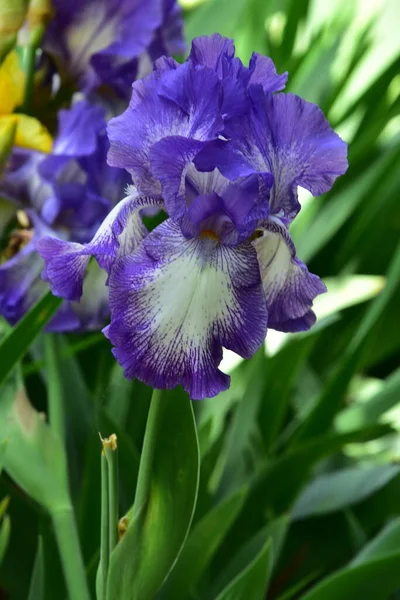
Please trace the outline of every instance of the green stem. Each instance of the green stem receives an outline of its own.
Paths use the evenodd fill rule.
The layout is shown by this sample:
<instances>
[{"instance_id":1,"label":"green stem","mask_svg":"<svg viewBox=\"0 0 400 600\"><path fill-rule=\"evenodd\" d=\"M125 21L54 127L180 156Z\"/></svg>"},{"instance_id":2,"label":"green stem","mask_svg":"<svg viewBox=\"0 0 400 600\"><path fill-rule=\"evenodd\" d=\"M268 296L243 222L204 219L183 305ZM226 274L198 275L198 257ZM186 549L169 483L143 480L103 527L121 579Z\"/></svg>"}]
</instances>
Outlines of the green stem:
<instances>
[{"instance_id":1,"label":"green stem","mask_svg":"<svg viewBox=\"0 0 400 600\"><path fill-rule=\"evenodd\" d=\"M32 110L35 68L36 58L36 45L31 44L25 48L24 61L24 68L26 75L26 80L25 84L24 97L22 109L25 114L30 114Z\"/></svg>"},{"instance_id":2,"label":"green stem","mask_svg":"<svg viewBox=\"0 0 400 600\"><path fill-rule=\"evenodd\" d=\"M58 546L70 600L90 600L89 592L85 574L85 569L81 553L80 545L72 505L66 507L52 512L52 517Z\"/></svg>"},{"instance_id":3,"label":"green stem","mask_svg":"<svg viewBox=\"0 0 400 600\"><path fill-rule=\"evenodd\" d=\"M34 81L36 61L36 53L41 43L45 30L43 24L38 24L30 34L30 40L28 44L25 48L24 59L24 70L26 74L26 78L23 104L22 109L25 114L30 114L32 110L33 97Z\"/></svg>"},{"instance_id":4,"label":"green stem","mask_svg":"<svg viewBox=\"0 0 400 600\"><path fill-rule=\"evenodd\" d=\"M134 504L134 509L136 514L143 508L147 501L149 494L154 457L158 432L162 414L162 391L154 389L147 421L143 446L140 463L136 490Z\"/></svg>"},{"instance_id":5,"label":"green stem","mask_svg":"<svg viewBox=\"0 0 400 600\"><path fill-rule=\"evenodd\" d=\"M106 596L109 559L109 479L107 458L103 450L101 457L101 536L99 574L101 584L98 593L98 600L105 600Z\"/></svg>"},{"instance_id":6,"label":"green stem","mask_svg":"<svg viewBox=\"0 0 400 600\"><path fill-rule=\"evenodd\" d=\"M117 452L117 448L105 447L105 451L108 467L108 487L109 509L109 548L110 556L118 542L118 520L119 516L118 497L118 464L117 460L118 456Z\"/></svg>"},{"instance_id":7,"label":"green stem","mask_svg":"<svg viewBox=\"0 0 400 600\"><path fill-rule=\"evenodd\" d=\"M64 416L63 395L61 383L61 378L58 367L58 351L55 337L51 334L45 335L45 353L47 372L48 412L49 410L49 421L51 428L56 435L64 442L65 436Z\"/></svg>"}]
</instances>

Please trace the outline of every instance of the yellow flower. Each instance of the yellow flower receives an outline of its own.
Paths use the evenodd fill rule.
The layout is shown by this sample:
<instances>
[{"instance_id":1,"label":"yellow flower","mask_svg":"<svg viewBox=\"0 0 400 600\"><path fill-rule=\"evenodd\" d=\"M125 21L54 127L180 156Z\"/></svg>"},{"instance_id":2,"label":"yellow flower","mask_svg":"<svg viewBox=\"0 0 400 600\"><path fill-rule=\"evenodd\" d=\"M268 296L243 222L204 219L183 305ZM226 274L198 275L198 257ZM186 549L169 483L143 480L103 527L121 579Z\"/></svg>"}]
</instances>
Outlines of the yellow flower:
<instances>
[{"instance_id":1,"label":"yellow flower","mask_svg":"<svg viewBox=\"0 0 400 600\"><path fill-rule=\"evenodd\" d=\"M25 74L21 68L16 51L12 51L8 55L0 67L0 137L8 131L13 130L12 124L15 126L15 133L14 144L21 147L39 150L43 152L50 152L52 147L52 137L46 128L35 118L19 113L13 113L16 107L22 104L25 85Z\"/></svg>"}]
</instances>

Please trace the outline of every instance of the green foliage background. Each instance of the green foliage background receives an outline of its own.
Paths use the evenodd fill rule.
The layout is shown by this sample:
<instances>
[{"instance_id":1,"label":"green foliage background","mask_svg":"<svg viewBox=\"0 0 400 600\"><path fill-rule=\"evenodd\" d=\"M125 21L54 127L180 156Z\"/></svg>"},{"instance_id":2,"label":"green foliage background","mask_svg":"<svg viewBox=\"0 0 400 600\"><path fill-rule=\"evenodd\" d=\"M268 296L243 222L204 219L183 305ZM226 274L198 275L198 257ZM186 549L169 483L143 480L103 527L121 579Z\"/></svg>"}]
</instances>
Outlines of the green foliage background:
<instances>
[{"instance_id":1,"label":"green foliage background","mask_svg":"<svg viewBox=\"0 0 400 600\"><path fill-rule=\"evenodd\" d=\"M165 406L157 446L149 506L143 512L139 535L133 529L117 548L112 576L110 599L161 600L292 600L384 600L400 598L400 501L399 444L400 414L399 327L400 277L400 74L399 10L395 2L310 2L306 0L210 0L191 6L184 2L187 38L218 31L235 39L239 56L246 61L253 50L272 56L279 72L289 71L289 90L319 104L334 127L349 144L349 169L328 195L312 200L303 192L303 208L291 229L301 258L328 283L328 293L315 304L319 323L307 334L286 335L269 332L266 347L246 363L227 355L225 362L232 375L232 388L218 397L193 404L196 428L187 398L180 389L162 395ZM57 600L66 597L53 522L65 500L62 472L65 459L63 448L38 413L49 413L52 395L62 402L70 488L90 589L94 598L100 539L100 445L98 435L118 434L120 517L127 512L133 501L151 390L139 382L126 381L112 358L109 345L101 334L50 337L39 332L58 304L49 295L12 332L3 322L0 358L0 503L0 534L0 598ZM24 388L34 409L16 403ZM197 502L190 531L186 539L197 491Z\"/></svg>"}]
</instances>

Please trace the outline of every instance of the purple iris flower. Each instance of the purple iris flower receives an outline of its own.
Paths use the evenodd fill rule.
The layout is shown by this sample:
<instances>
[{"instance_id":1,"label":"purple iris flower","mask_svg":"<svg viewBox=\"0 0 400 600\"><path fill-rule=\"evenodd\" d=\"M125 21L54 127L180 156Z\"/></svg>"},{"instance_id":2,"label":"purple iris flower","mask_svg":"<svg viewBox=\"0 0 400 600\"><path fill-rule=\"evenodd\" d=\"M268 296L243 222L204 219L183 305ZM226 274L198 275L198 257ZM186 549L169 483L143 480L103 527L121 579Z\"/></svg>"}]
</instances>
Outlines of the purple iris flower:
<instances>
[{"instance_id":1,"label":"purple iris flower","mask_svg":"<svg viewBox=\"0 0 400 600\"><path fill-rule=\"evenodd\" d=\"M182 31L182 16L177 0L53 0L54 16L45 35L43 46L47 53L53 57L63 80L76 82L79 88L86 93L93 91L104 85L113 89L120 97L128 97L133 79L151 67L151 61L164 54L182 53L185 49Z\"/></svg>"},{"instance_id":2,"label":"purple iris flower","mask_svg":"<svg viewBox=\"0 0 400 600\"><path fill-rule=\"evenodd\" d=\"M114 208L89 243L52 245L42 241L40 248L47 264L46 273L55 293L71 300L80 299L86 269L92 255L107 272L110 295L111 323L104 331L114 346L114 353L128 377L137 377L153 387L171 388L181 383L193 398L212 396L229 387L229 377L219 370L223 346L249 358L263 343L268 326L283 331L306 331L316 320L311 306L315 297L326 290L324 284L298 258L287 227L298 211L297 186L301 185L315 194L326 192L346 169L346 144L332 131L319 108L291 94L278 93L286 83L286 75L278 75L271 60L254 54L247 68L235 56L232 42L217 35L195 40L188 60L182 65L164 57L155 62L153 74L134 84L132 98L126 112L109 122L110 164L128 169L134 183L127 197ZM145 229L140 214L148 206L163 208L169 217L151 232Z\"/></svg>"},{"instance_id":3,"label":"purple iris flower","mask_svg":"<svg viewBox=\"0 0 400 600\"><path fill-rule=\"evenodd\" d=\"M103 111L83 101L74 105L72 109L60 112L59 129L51 154L28 151L14 151L9 167L2 182L2 194L5 198L2 206L4 214L3 223L0 271L0 313L12 323L16 322L49 287L42 279L43 261L36 248L43 237L50 236L55 239L85 242L91 238L114 204L123 194L128 178L122 171L108 166L106 160L108 145ZM49 329L55 331L66 331L102 328L109 313L105 273L94 263L90 267L85 285L85 291L82 303L65 302L50 324Z\"/></svg>"}]
</instances>

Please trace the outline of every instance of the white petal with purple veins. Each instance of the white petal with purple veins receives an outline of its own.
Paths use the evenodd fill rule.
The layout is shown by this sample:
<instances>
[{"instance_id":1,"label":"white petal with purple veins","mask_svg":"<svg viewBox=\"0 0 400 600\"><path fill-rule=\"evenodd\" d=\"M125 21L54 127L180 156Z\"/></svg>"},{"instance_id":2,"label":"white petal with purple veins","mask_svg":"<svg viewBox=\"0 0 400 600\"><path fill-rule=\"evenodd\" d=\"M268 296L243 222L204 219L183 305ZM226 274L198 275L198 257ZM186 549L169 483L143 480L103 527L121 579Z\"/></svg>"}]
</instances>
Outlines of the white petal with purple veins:
<instances>
[{"instance_id":1,"label":"white petal with purple veins","mask_svg":"<svg viewBox=\"0 0 400 600\"><path fill-rule=\"evenodd\" d=\"M261 235L252 242L257 254L268 311L268 326L279 331L299 331L309 329L315 321L315 315L311 309L315 297L326 291L326 287L317 276L309 272L306 266L297 258L295 248L287 229L278 218L271 218L263 223L259 231Z\"/></svg>"},{"instance_id":2,"label":"white petal with purple veins","mask_svg":"<svg viewBox=\"0 0 400 600\"><path fill-rule=\"evenodd\" d=\"M128 377L137 377L154 387L169 388L182 384L194 399L215 395L229 386L229 378L217 369L222 357L222 346L229 348L245 357L251 356L261 344L265 336L267 316L255 253L249 242L233 248L224 246L211 238L188 239L183 236L178 226L168 219L151 233L136 252L117 261L110 276L110 301L112 317L106 334L115 346L114 352Z\"/></svg>"}]
</instances>

